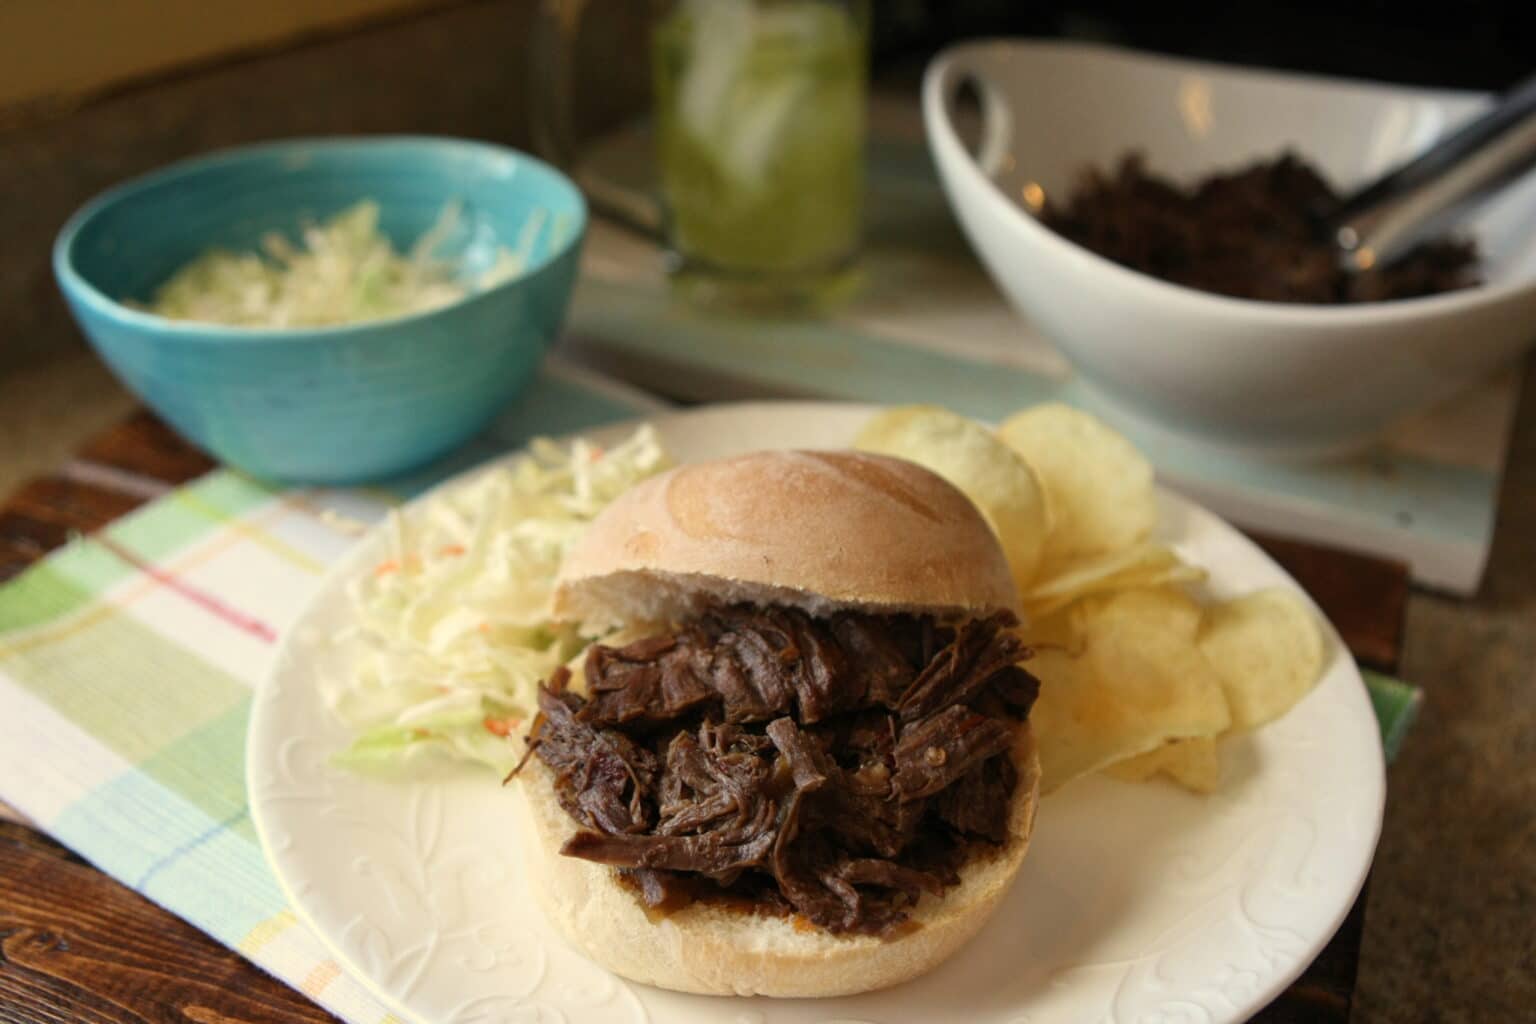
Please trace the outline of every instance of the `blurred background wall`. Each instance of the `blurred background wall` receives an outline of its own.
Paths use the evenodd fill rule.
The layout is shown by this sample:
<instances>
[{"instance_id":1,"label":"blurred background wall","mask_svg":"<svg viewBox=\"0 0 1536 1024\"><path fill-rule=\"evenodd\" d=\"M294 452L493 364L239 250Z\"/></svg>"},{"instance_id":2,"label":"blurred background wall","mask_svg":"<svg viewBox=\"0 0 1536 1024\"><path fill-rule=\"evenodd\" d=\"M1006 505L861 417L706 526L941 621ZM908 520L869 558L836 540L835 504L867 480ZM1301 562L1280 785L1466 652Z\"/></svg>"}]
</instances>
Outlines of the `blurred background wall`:
<instances>
[{"instance_id":1,"label":"blurred background wall","mask_svg":"<svg viewBox=\"0 0 1536 1024\"><path fill-rule=\"evenodd\" d=\"M213 4L196 0L9 0L0 6L0 39L7 42L6 60L0 62L0 109L13 119L63 110L96 92L178 68L355 27L403 11L441 5L441 0L217 0Z\"/></svg>"},{"instance_id":2,"label":"blurred background wall","mask_svg":"<svg viewBox=\"0 0 1536 1024\"><path fill-rule=\"evenodd\" d=\"M877 46L882 60L927 52L949 40L988 33L1097 38L1155 50L1239 62L1475 88L1496 88L1529 69L1534 52L1528 31L1536 25L1528 3L1476 0L1456 6L1363 0L1337 2L1254 0L1239 4L1148 3L1107 0L1024 3L1008 0L874 0ZM0 114L11 119L66 109L91 95L168 72L372 27L391 19L455 5L454 0L184 0L9 0L0 6L0 40L9 41L7 59L0 63ZM605 0L616 17L650 0Z\"/></svg>"}]
</instances>

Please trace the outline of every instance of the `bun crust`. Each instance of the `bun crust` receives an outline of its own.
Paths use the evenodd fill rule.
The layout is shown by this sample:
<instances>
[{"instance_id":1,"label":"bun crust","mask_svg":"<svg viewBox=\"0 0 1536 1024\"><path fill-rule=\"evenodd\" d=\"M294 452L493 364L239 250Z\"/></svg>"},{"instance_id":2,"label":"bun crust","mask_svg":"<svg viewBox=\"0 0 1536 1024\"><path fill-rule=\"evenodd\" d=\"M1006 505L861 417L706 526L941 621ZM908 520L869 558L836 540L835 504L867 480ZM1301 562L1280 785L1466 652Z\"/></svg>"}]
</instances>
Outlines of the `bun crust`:
<instances>
[{"instance_id":1,"label":"bun crust","mask_svg":"<svg viewBox=\"0 0 1536 1024\"><path fill-rule=\"evenodd\" d=\"M560 846L577 828L556 799L549 770L535 756L517 777L523 842L532 888L550 920L569 942L605 968L634 981L689 993L789 997L825 997L853 994L894 985L925 973L955 952L980 929L999 904L1022 864L1033 828L1039 788L1039 765L1028 723L1022 724L1012 753L1020 775L1010 810L1009 840L995 852L974 857L960 869L961 882L937 896L924 894L911 915L915 928L891 940L862 935L842 936L797 926L789 918L751 914L697 902L653 922L634 893L618 881L615 868L559 854Z\"/></svg>"},{"instance_id":2,"label":"bun crust","mask_svg":"<svg viewBox=\"0 0 1536 1024\"><path fill-rule=\"evenodd\" d=\"M710 601L790 605L821 616L838 609L883 612L906 611L956 618L1018 608L1018 597L1004 553L982 515L965 495L934 473L904 460L854 451L764 451L724 460L682 466L640 483L613 502L595 520L563 566L553 608L558 617L606 627L637 621L681 621Z\"/></svg>"}]
</instances>

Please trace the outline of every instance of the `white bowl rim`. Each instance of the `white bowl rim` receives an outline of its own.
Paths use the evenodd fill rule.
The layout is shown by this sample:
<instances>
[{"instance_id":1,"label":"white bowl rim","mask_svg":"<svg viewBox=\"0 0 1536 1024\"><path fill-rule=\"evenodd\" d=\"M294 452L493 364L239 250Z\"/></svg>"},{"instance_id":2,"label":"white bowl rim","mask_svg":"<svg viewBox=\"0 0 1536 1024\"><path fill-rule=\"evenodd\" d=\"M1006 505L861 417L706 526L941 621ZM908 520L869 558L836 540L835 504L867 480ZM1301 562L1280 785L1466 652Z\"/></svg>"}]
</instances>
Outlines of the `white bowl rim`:
<instances>
[{"instance_id":1,"label":"white bowl rim","mask_svg":"<svg viewBox=\"0 0 1536 1024\"><path fill-rule=\"evenodd\" d=\"M943 80L951 68L971 53L993 50L1058 50L1242 77L1288 83L1299 81L1329 86L1377 88L1428 99L1487 99L1489 94L1402 86L1362 79L1286 72L1152 54L1112 45L1074 41L1034 40L999 37L965 41L945 48L928 64L923 81L923 106L929 147L951 146L963 157L962 170L983 185L994 207L1006 208L1005 216L1045 250L1049 258L1074 262L1087 271L1107 276L1146 300L1181 303L1192 316L1210 315L1296 327L1349 327L1411 320L1429 316L1448 316L1497 304L1536 291L1536 280L1489 282L1442 294L1400 299L1338 304L1294 303L1231 297L1178 284L1123 266L1057 234L1013 201L985 174L955 133L942 93Z\"/></svg>"}]
</instances>

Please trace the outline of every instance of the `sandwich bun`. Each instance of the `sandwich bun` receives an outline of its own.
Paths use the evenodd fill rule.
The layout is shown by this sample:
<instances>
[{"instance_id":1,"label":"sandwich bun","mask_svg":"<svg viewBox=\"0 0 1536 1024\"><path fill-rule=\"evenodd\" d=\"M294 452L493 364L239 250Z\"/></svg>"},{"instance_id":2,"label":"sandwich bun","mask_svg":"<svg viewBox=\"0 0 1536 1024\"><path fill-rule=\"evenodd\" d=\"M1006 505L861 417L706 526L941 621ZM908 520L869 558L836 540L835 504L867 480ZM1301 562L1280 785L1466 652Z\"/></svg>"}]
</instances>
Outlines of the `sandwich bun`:
<instances>
[{"instance_id":1,"label":"sandwich bun","mask_svg":"<svg viewBox=\"0 0 1536 1024\"><path fill-rule=\"evenodd\" d=\"M855 451L763 451L723 460L681 466L637 484L602 511L564 562L553 601L556 617L601 626L684 620L710 601L790 605L820 616L836 610L927 613L947 619L1018 610L1019 598L1001 546L980 512L964 494L936 474L905 460Z\"/></svg>"},{"instance_id":2,"label":"sandwich bun","mask_svg":"<svg viewBox=\"0 0 1536 1024\"><path fill-rule=\"evenodd\" d=\"M565 562L555 597L557 615L598 626L682 622L712 602L790 605L820 616L842 611L927 614L951 621L1017 609L1018 597L1002 549L981 514L961 492L933 473L907 461L859 452L775 451L680 467L638 484L603 511ZM816 997L846 995L890 986L921 975L947 958L979 930L1001 901L1025 857L1035 818L1041 772L1028 722L1019 727L1011 754L1019 775L1009 810L1008 841L994 847L979 843L959 871L960 884L920 897L906 926L890 937L831 933L792 916L756 913L704 901L661 915L647 910L614 868L558 852L579 826L558 803L550 770L533 756L515 779L530 886L556 930L591 959L628 980L700 994Z\"/></svg>"}]
</instances>

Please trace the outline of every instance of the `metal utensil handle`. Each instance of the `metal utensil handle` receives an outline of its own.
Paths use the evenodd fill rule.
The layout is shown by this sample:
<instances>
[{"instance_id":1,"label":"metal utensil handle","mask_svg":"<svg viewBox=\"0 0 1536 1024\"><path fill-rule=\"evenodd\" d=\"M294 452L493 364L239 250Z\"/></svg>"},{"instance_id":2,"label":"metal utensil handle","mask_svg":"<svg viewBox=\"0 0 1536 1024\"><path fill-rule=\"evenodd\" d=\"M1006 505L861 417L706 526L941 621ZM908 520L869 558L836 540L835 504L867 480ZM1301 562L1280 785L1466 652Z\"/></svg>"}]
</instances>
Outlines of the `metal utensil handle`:
<instances>
[{"instance_id":1,"label":"metal utensil handle","mask_svg":"<svg viewBox=\"0 0 1536 1024\"><path fill-rule=\"evenodd\" d=\"M1536 165L1536 79L1534 75L1505 94L1493 108L1449 134L1416 158L1343 201L1327 219L1335 239L1358 269L1387 263L1424 238L1445 229L1457 217Z\"/></svg>"}]
</instances>

